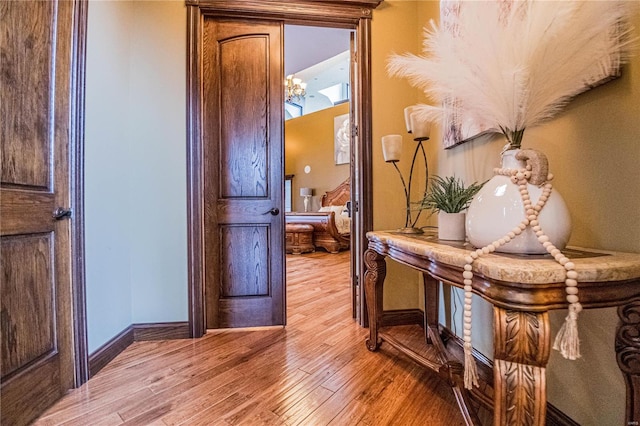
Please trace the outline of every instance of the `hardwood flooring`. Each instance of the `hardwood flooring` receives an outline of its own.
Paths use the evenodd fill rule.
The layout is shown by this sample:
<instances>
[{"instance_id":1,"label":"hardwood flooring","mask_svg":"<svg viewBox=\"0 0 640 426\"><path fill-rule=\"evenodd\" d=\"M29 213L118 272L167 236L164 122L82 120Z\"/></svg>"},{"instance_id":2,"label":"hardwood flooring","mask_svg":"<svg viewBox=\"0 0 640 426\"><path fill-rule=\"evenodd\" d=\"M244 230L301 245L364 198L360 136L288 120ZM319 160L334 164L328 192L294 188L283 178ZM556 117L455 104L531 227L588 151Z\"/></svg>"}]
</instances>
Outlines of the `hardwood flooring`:
<instances>
[{"instance_id":1,"label":"hardwood flooring","mask_svg":"<svg viewBox=\"0 0 640 426\"><path fill-rule=\"evenodd\" d=\"M70 392L39 419L35 425L331 425L453 425L464 424L451 390L435 373L421 369L388 345L383 345L377 353L368 352L364 343L366 332L351 317L349 274L349 252L333 254L318 252L302 255L287 255L287 299L288 323L286 327L214 331L199 339L135 342L83 386Z\"/></svg>"}]
</instances>

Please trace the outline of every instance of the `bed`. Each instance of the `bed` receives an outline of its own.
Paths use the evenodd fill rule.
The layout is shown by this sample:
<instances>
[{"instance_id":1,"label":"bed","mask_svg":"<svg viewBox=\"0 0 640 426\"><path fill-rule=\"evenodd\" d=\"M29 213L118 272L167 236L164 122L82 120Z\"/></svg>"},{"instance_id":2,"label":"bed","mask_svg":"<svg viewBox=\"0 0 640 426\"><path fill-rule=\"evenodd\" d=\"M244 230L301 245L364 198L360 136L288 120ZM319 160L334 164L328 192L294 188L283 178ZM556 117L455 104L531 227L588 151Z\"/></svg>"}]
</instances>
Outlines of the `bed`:
<instances>
[{"instance_id":1,"label":"bed","mask_svg":"<svg viewBox=\"0 0 640 426\"><path fill-rule=\"evenodd\" d=\"M308 224L313 226L313 243L316 248L322 248L331 253L336 253L342 250L348 250L350 247L350 235L351 223L350 212L347 206L350 199L350 182L348 178L334 189L325 193L322 197L320 211L316 212L302 213L294 212L286 213L285 218L286 224Z\"/></svg>"}]
</instances>

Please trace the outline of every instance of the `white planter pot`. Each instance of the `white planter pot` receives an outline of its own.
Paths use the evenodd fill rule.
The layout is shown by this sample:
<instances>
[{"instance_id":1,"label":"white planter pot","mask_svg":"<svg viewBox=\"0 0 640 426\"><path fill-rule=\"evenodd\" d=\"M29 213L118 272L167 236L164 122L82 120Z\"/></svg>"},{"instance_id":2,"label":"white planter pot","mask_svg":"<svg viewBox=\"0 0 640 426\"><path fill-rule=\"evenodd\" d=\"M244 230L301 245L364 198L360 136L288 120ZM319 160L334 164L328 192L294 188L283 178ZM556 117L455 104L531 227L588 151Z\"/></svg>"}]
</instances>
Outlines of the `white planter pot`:
<instances>
[{"instance_id":1,"label":"white planter pot","mask_svg":"<svg viewBox=\"0 0 640 426\"><path fill-rule=\"evenodd\" d=\"M477 248L483 247L503 237L519 225L525 217L525 213L518 185L511 182L509 177L502 175L495 175L483 187L474 198L467 211L466 226L466 232L470 243ZM539 224L552 243L561 250L567 245L571 232L571 221L568 209L561 195L554 188L538 217ZM527 227L525 231L515 237L508 243L500 246L496 251L511 253L528 254L536 254L547 253L546 249L540 243L531 227ZM502 168L519 169L526 165L515 158L517 150L510 150L503 153ZM535 204L542 192L542 188L528 183L528 189L531 201Z\"/></svg>"},{"instance_id":2,"label":"white planter pot","mask_svg":"<svg viewBox=\"0 0 640 426\"><path fill-rule=\"evenodd\" d=\"M441 211L438 214L438 238L442 240L446 240L465 241L465 212L455 213L449 213Z\"/></svg>"}]
</instances>

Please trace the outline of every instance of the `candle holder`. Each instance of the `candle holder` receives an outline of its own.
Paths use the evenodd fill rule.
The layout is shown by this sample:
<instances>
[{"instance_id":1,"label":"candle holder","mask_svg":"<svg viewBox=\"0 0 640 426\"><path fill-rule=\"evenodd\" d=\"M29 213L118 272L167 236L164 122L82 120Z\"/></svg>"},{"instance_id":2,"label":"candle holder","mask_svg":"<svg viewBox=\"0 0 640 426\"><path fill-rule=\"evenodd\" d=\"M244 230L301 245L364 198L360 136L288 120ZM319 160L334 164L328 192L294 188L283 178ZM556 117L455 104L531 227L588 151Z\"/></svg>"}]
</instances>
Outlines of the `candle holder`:
<instances>
[{"instance_id":1,"label":"candle holder","mask_svg":"<svg viewBox=\"0 0 640 426\"><path fill-rule=\"evenodd\" d=\"M416 147L414 151L408 178L408 184L396 163L399 162L399 155L401 148L402 139L400 135L388 135L383 138L383 153L385 158L385 162L390 163L393 165L399 176L404 190L406 207L405 223L403 228L398 229L397 232L408 234L419 234L423 233L422 229L416 228L416 224L421 214L422 210L418 210L414 220L412 213L411 204L411 192L413 181L413 176L419 151L421 152L425 167L425 179L423 199L426 194L428 182L428 165L425 150L423 144L424 141L429 140L429 136L423 136L415 137Z\"/></svg>"}]
</instances>

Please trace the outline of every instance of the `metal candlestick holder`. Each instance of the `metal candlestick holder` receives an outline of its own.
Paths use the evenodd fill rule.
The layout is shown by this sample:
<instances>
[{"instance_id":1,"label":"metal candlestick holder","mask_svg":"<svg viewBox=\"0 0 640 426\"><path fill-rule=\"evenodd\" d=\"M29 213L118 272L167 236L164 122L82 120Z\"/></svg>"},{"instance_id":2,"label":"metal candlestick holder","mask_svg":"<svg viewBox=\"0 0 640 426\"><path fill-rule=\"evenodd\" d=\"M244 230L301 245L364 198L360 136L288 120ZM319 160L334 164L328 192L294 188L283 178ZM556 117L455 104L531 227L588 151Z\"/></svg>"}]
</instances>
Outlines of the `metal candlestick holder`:
<instances>
[{"instance_id":1,"label":"metal candlestick holder","mask_svg":"<svg viewBox=\"0 0 640 426\"><path fill-rule=\"evenodd\" d=\"M426 153L423 144L424 141L429 140L429 137L419 137L414 139L417 143L413 156L407 185L402 173L396 164L399 160L386 161L392 163L399 175L404 189L406 204L406 210L405 223L404 227L397 230L397 232L407 234L421 234L423 233L422 229L414 227L416 224L421 214L422 210L418 210L414 220L413 218L410 199L411 193L414 169L416 164L416 160L420 151L425 165L425 182L423 198L426 194L429 174Z\"/></svg>"}]
</instances>

